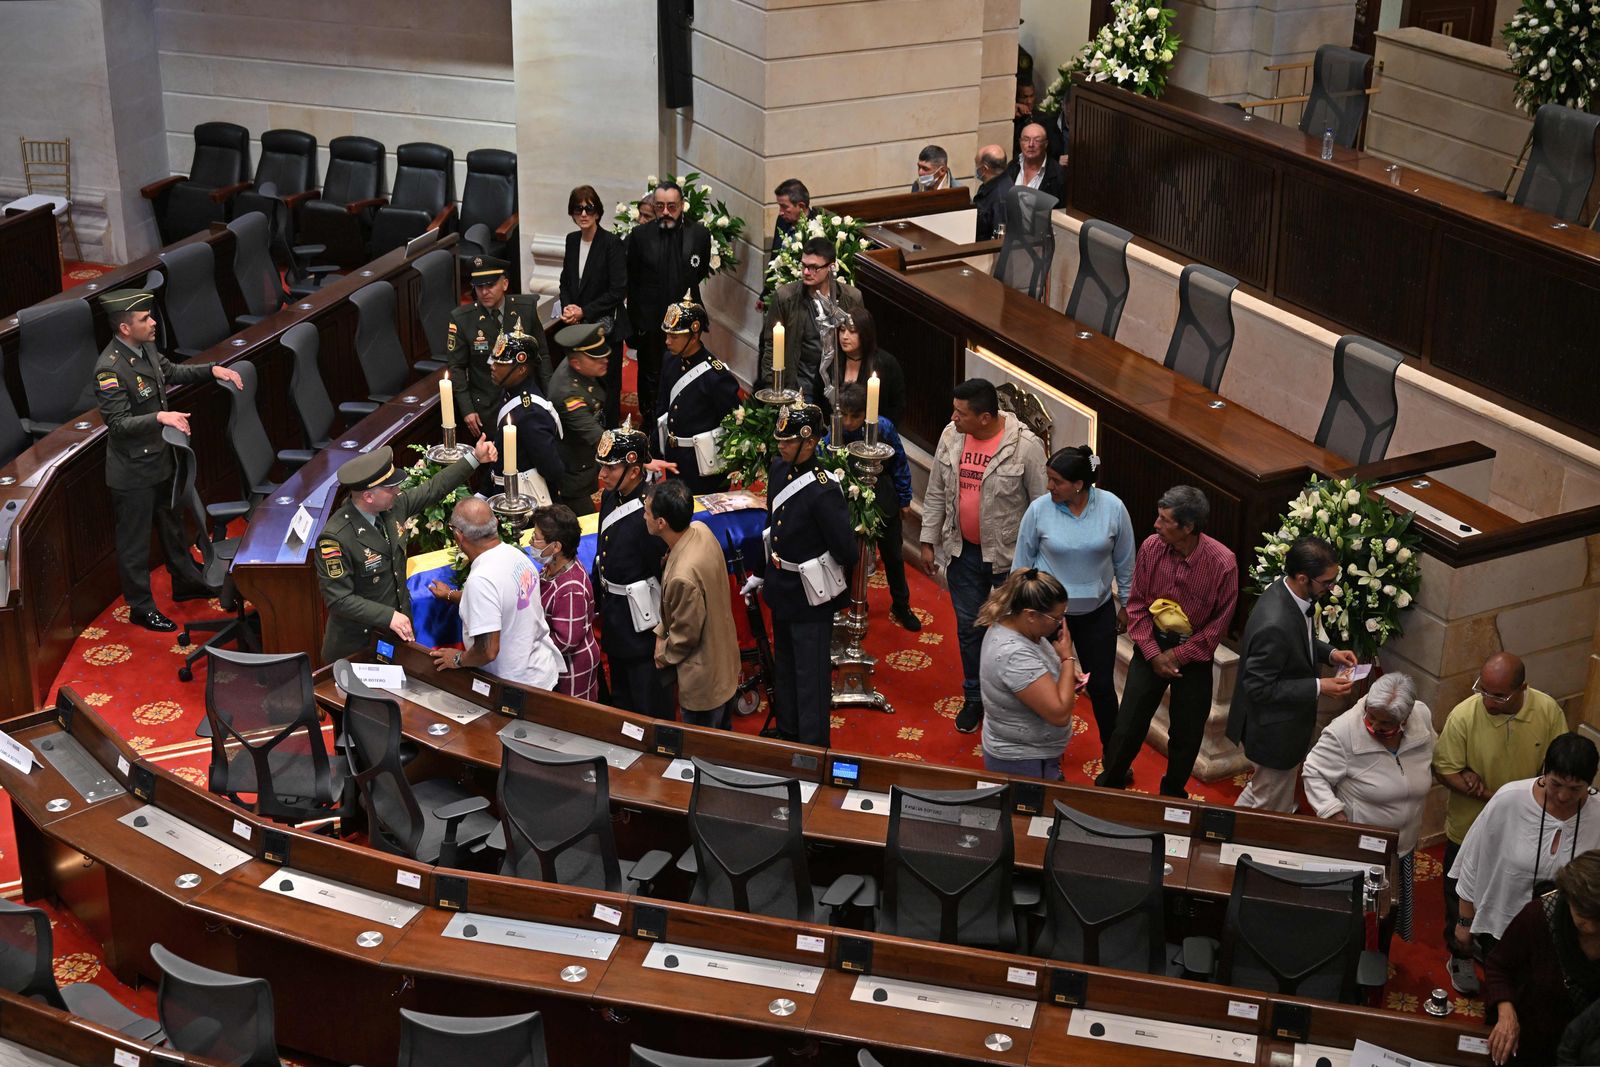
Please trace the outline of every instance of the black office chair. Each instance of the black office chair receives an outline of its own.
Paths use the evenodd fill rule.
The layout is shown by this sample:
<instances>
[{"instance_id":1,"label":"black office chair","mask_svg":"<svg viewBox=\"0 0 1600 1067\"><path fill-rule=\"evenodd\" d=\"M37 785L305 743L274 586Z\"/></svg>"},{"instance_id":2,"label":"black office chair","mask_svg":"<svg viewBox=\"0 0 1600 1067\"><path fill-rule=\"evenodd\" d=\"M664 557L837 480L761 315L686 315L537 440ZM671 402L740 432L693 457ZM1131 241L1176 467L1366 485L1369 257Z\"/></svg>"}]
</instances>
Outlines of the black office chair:
<instances>
[{"instance_id":1,"label":"black office chair","mask_svg":"<svg viewBox=\"0 0 1600 1067\"><path fill-rule=\"evenodd\" d=\"M309 461L315 454L309 450L284 450L274 453L258 409L258 373L255 365L248 361L238 361L234 368L241 378L241 387L227 390L230 412L227 430L229 443L239 467L242 485L246 492L246 501L252 511L261 500L275 491L279 484L270 478L275 459L294 469Z\"/></svg>"},{"instance_id":2,"label":"black office chair","mask_svg":"<svg viewBox=\"0 0 1600 1067\"><path fill-rule=\"evenodd\" d=\"M876 927L885 933L967 946L1011 951L1017 944L1012 881L1014 855L1009 787L1003 785L965 791L922 791L892 786L887 845L884 856L884 887Z\"/></svg>"},{"instance_id":3,"label":"black office chair","mask_svg":"<svg viewBox=\"0 0 1600 1067\"><path fill-rule=\"evenodd\" d=\"M1214 979L1226 985L1281 994L1348 1003L1361 1003L1367 989L1381 989L1387 978L1387 959L1381 953L1364 951L1364 875L1361 871L1341 872L1296 871L1262 866L1245 856L1238 859L1220 944L1201 938L1187 938L1182 949L1187 970L1205 975L1210 969L1209 951L1216 949Z\"/></svg>"},{"instance_id":4,"label":"black office chair","mask_svg":"<svg viewBox=\"0 0 1600 1067\"><path fill-rule=\"evenodd\" d=\"M9 463L31 446L33 439L24 421L19 416L13 403L5 378L3 353L0 353L0 467Z\"/></svg>"},{"instance_id":5,"label":"black office chair","mask_svg":"<svg viewBox=\"0 0 1600 1067\"><path fill-rule=\"evenodd\" d=\"M194 152L189 173L161 179L141 189L141 195L152 202L162 243L168 245L228 218L234 197L250 185L250 135L244 127L228 122L208 122L196 126L193 133Z\"/></svg>"},{"instance_id":6,"label":"black office chair","mask_svg":"<svg viewBox=\"0 0 1600 1067\"><path fill-rule=\"evenodd\" d=\"M0 900L0 987L143 1041L155 1040L162 1030L158 1022L135 1013L114 999L104 988L90 982L71 983L65 987L58 987L53 970L53 941L50 919L42 910L7 900Z\"/></svg>"},{"instance_id":7,"label":"black office chair","mask_svg":"<svg viewBox=\"0 0 1600 1067\"><path fill-rule=\"evenodd\" d=\"M1395 382L1397 370L1404 357L1398 351L1370 339L1353 334L1340 337L1334 355L1334 378L1328 401L1314 439L1315 443L1358 464L1370 463L1384 458L1396 424L1398 412Z\"/></svg>"},{"instance_id":8,"label":"black office chair","mask_svg":"<svg viewBox=\"0 0 1600 1067\"><path fill-rule=\"evenodd\" d=\"M710 1058L702 1056L682 1056L650 1050L637 1045L630 1045L630 1067L772 1067L774 1061L772 1056L750 1058Z\"/></svg>"},{"instance_id":9,"label":"black office chair","mask_svg":"<svg viewBox=\"0 0 1600 1067\"><path fill-rule=\"evenodd\" d=\"M282 278L271 252L270 224L267 215L253 211L237 216L226 225L235 235L233 270L248 312L233 319L235 327L241 330L266 318L284 307L288 301L288 295L283 285Z\"/></svg>"},{"instance_id":10,"label":"black office chair","mask_svg":"<svg viewBox=\"0 0 1600 1067\"><path fill-rule=\"evenodd\" d=\"M395 293L392 284L379 280L362 287L351 294L350 301L357 308L356 355L364 376L368 392L368 400L346 402L339 405L340 413L353 418L360 418L377 410L378 406L404 390L412 378L412 371L407 361L397 330Z\"/></svg>"},{"instance_id":11,"label":"black office chair","mask_svg":"<svg viewBox=\"0 0 1600 1067\"><path fill-rule=\"evenodd\" d=\"M1523 176L1512 199L1513 203L1575 223L1580 221L1596 176L1596 140L1600 127L1600 116L1555 104L1544 104L1536 111L1530 150Z\"/></svg>"},{"instance_id":12,"label":"black office chair","mask_svg":"<svg viewBox=\"0 0 1600 1067\"><path fill-rule=\"evenodd\" d=\"M412 264L421 277L418 314L431 358L416 361L413 369L428 374L445 366L450 312L460 305L457 258L451 249L435 249L417 258Z\"/></svg>"},{"instance_id":13,"label":"black office chair","mask_svg":"<svg viewBox=\"0 0 1600 1067\"><path fill-rule=\"evenodd\" d=\"M373 212L382 202L387 186L387 159L384 144L370 138L358 136L343 136L329 141L329 160L320 197L306 201L299 212L299 228L295 243L304 249L303 257L323 259L347 270L366 260L367 233ZM296 279L296 292L310 292L312 279Z\"/></svg>"},{"instance_id":14,"label":"black office chair","mask_svg":"<svg viewBox=\"0 0 1600 1067\"><path fill-rule=\"evenodd\" d=\"M289 266L288 247L292 240L295 213L300 205L318 195L317 139L313 134L291 129L275 129L263 133L260 140L260 154L251 188L241 192L235 202L235 218L253 212L260 212L267 218L269 226L269 245L279 266Z\"/></svg>"},{"instance_id":15,"label":"black office chair","mask_svg":"<svg viewBox=\"0 0 1600 1067\"><path fill-rule=\"evenodd\" d=\"M1051 215L1058 202L1054 196L1025 186L1015 186L1006 193L1004 204L1005 234L993 268L993 276L1011 288L1021 291L1038 300L1045 300L1049 273L1055 250L1055 240Z\"/></svg>"},{"instance_id":16,"label":"black office chair","mask_svg":"<svg viewBox=\"0 0 1600 1067\"><path fill-rule=\"evenodd\" d=\"M1182 270L1179 282L1179 315L1165 356L1164 365L1213 392L1218 392L1234 339L1235 331L1231 301L1239 283L1237 279L1213 268L1191 263Z\"/></svg>"},{"instance_id":17,"label":"black office chair","mask_svg":"<svg viewBox=\"0 0 1600 1067\"><path fill-rule=\"evenodd\" d=\"M499 1017L456 1017L428 1014L401 1008L401 1029L398 1067L456 1067L463 1064L480 1064L484 1067L546 1067L547 1059L542 1018L539 1012Z\"/></svg>"},{"instance_id":18,"label":"black office chair","mask_svg":"<svg viewBox=\"0 0 1600 1067\"><path fill-rule=\"evenodd\" d=\"M1325 44L1317 48L1313 63L1311 88L1299 122L1300 131L1320 139L1326 130L1332 129L1335 142L1346 148L1355 148L1367 113L1369 79L1372 61L1371 55L1337 45Z\"/></svg>"},{"instance_id":19,"label":"black office chair","mask_svg":"<svg viewBox=\"0 0 1600 1067\"><path fill-rule=\"evenodd\" d=\"M859 1049L857 1056L857 1063L858 1067L882 1067L881 1062L866 1049Z\"/></svg>"},{"instance_id":20,"label":"black office chair","mask_svg":"<svg viewBox=\"0 0 1600 1067\"><path fill-rule=\"evenodd\" d=\"M217 288L215 269L215 256L211 245L206 242L194 242L162 252L159 257L167 280L164 292L164 302L168 325L173 334L176 355L180 359L189 359L226 339L233 331Z\"/></svg>"},{"instance_id":21,"label":"black office chair","mask_svg":"<svg viewBox=\"0 0 1600 1067\"><path fill-rule=\"evenodd\" d=\"M311 455L329 445L335 417L335 410L323 379L320 364L320 337L314 323L302 322L286 330L279 341L293 356L290 393L292 403L301 426L307 448L295 454L296 461L302 454L308 462Z\"/></svg>"},{"instance_id":22,"label":"black office chair","mask_svg":"<svg viewBox=\"0 0 1600 1067\"><path fill-rule=\"evenodd\" d=\"M234 584L231 569L241 538L227 538L226 529L231 520L246 516L250 507L244 500L203 505L195 486L197 463L189 437L173 426L162 429L163 439L173 447L176 467L173 485L172 505L183 518L183 525L192 527L185 541L199 553L201 578L205 585L216 592L220 608L231 613L223 618L187 620L178 636L179 645L189 647L194 632L208 632L212 634L203 644L190 650L177 674L182 682L192 681L193 664L209 651L233 642L246 651L259 652L258 617Z\"/></svg>"},{"instance_id":23,"label":"black office chair","mask_svg":"<svg viewBox=\"0 0 1600 1067\"><path fill-rule=\"evenodd\" d=\"M1079 266L1065 314L1088 328L1114 338L1127 300L1130 286L1126 250L1133 236L1129 231L1099 220L1091 219L1083 222L1079 236Z\"/></svg>"},{"instance_id":24,"label":"black office chair","mask_svg":"<svg viewBox=\"0 0 1600 1067\"><path fill-rule=\"evenodd\" d=\"M347 659L334 663L334 679L346 696L344 713L345 753L367 817L371 844L378 849L444 867L459 867L466 853L480 849L497 825L487 798L469 794L454 783L439 778L413 784L406 779L400 751L401 713L396 698L361 685Z\"/></svg>"},{"instance_id":25,"label":"black office chair","mask_svg":"<svg viewBox=\"0 0 1600 1067\"><path fill-rule=\"evenodd\" d=\"M329 757L314 699L309 657L304 653L265 655L210 648L206 686L206 716L212 732L209 789L244 806L239 794L255 793L257 814L291 824L340 814L344 788L343 770Z\"/></svg>"},{"instance_id":26,"label":"black office chair","mask_svg":"<svg viewBox=\"0 0 1600 1067\"><path fill-rule=\"evenodd\" d=\"M1033 953L1049 959L1155 974L1179 975L1181 967L1170 962L1178 955L1177 945L1169 946L1165 938L1164 905L1165 833L1128 827L1089 817L1057 801L1044 863L1047 922Z\"/></svg>"},{"instance_id":27,"label":"black office chair","mask_svg":"<svg viewBox=\"0 0 1600 1067\"><path fill-rule=\"evenodd\" d=\"M150 954L162 973L158 994L158 1012L169 1046L179 1051L245 1067L281 1067L275 1036L274 994L266 979L242 978L195 964L174 954L159 943L151 943Z\"/></svg>"},{"instance_id":28,"label":"black office chair","mask_svg":"<svg viewBox=\"0 0 1600 1067\"><path fill-rule=\"evenodd\" d=\"M478 149L468 152L466 159L466 175L460 204L459 221L461 239L456 248L458 259L464 264L470 263L473 257L483 255L504 259L511 264L508 272L513 292L520 288L520 257L518 253L518 210L517 157L515 153L493 149Z\"/></svg>"},{"instance_id":29,"label":"black office chair","mask_svg":"<svg viewBox=\"0 0 1600 1067\"><path fill-rule=\"evenodd\" d=\"M387 204L379 207L373 218L368 253L373 258L404 245L413 238L432 228L444 228L454 214L455 186L453 151L443 146L422 141L399 145L396 155L397 164L392 193Z\"/></svg>"},{"instance_id":30,"label":"black office chair","mask_svg":"<svg viewBox=\"0 0 1600 1067\"><path fill-rule=\"evenodd\" d=\"M499 871L502 875L612 892L646 892L672 858L666 851L652 850L635 863L618 860L612 828L607 764L603 757L567 756L506 743L503 747L497 794L506 852Z\"/></svg>"},{"instance_id":31,"label":"black office chair","mask_svg":"<svg viewBox=\"0 0 1600 1067\"><path fill-rule=\"evenodd\" d=\"M22 308L17 313L19 333L18 368L27 415L21 423L33 437L39 437L95 407L93 370L100 351L95 340L93 313L88 301L68 299Z\"/></svg>"}]
</instances>

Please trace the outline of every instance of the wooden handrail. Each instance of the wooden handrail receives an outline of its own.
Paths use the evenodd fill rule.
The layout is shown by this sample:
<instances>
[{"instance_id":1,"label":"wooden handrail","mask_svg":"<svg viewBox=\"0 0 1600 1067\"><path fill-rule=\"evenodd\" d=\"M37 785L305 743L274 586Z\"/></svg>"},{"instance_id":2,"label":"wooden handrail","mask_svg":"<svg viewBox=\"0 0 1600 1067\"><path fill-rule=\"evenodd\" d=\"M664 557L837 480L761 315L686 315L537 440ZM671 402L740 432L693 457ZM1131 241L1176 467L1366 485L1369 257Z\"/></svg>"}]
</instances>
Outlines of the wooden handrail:
<instances>
[{"instance_id":1,"label":"wooden handrail","mask_svg":"<svg viewBox=\"0 0 1600 1067\"><path fill-rule=\"evenodd\" d=\"M971 206L971 191L965 187L923 192L907 192L882 196L861 196L817 205L818 209L836 215L850 215L862 223L963 210Z\"/></svg>"},{"instance_id":2,"label":"wooden handrail","mask_svg":"<svg viewBox=\"0 0 1600 1067\"><path fill-rule=\"evenodd\" d=\"M1438 447L1340 470L1332 473L1335 478L1351 477L1356 480L1381 483L1411 476L1493 459L1496 455L1495 450L1476 441L1469 441Z\"/></svg>"},{"instance_id":3,"label":"wooden handrail","mask_svg":"<svg viewBox=\"0 0 1600 1067\"><path fill-rule=\"evenodd\" d=\"M925 249L904 253L902 269L996 253L1002 248L1003 238L995 239L943 248Z\"/></svg>"}]
</instances>

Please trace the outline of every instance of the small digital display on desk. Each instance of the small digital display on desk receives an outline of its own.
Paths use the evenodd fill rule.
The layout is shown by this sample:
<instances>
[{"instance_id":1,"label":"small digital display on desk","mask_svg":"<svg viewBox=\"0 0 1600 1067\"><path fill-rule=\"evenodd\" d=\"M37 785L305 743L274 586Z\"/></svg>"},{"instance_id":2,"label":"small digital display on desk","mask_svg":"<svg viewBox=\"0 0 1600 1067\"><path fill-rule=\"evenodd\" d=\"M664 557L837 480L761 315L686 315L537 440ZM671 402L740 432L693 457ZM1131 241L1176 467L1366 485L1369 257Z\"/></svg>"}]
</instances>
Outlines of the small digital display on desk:
<instances>
[{"instance_id":1,"label":"small digital display on desk","mask_svg":"<svg viewBox=\"0 0 1600 1067\"><path fill-rule=\"evenodd\" d=\"M830 783L835 786L848 787L853 787L859 783L860 765L856 761L840 759L832 759L830 763Z\"/></svg>"},{"instance_id":2,"label":"small digital display on desk","mask_svg":"<svg viewBox=\"0 0 1600 1067\"><path fill-rule=\"evenodd\" d=\"M391 660L395 653L395 647L393 643L385 640L378 640L376 644L376 657L381 660L386 661Z\"/></svg>"}]
</instances>

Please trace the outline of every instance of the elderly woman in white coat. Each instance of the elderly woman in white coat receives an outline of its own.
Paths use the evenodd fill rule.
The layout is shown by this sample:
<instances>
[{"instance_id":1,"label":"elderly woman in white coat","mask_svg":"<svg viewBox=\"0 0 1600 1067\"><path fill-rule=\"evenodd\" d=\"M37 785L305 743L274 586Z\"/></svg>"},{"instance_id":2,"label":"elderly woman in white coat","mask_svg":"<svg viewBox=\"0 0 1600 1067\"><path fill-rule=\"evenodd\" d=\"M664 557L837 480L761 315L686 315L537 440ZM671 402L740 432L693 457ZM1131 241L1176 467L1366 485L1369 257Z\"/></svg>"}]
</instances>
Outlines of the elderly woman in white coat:
<instances>
[{"instance_id":1,"label":"elderly woman in white coat","mask_svg":"<svg viewBox=\"0 0 1600 1067\"><path fill-rule=\"evenodd\" d=\"M1414 682L1405 674L1386 674L1375 680L1366 696L1328 725L1305 760L1302 774L1306 798L1319 817L1395 829L1399 834L1396 902L1380 935L1384 951L1396 927L1404 940L1411 941L1413 856L1419 835L1424 803L1432 783L1431 762L1436 740L1430 709L1416 698Z\"/></svg>"}]
</instances>

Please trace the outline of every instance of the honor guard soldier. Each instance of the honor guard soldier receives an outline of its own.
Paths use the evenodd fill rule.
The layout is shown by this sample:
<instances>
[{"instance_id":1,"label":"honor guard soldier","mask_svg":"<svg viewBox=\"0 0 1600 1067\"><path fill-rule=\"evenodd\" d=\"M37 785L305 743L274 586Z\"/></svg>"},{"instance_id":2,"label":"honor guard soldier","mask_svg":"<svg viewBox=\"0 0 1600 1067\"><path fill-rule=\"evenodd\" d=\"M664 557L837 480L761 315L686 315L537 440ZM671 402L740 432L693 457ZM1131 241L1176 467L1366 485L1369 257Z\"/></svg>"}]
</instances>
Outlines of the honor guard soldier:
<instances>
[{"instance_id":1,"label":"honor guard soldier","mask_svg":"<svg viewBox=\"0 0 1600 1067\"><path fill-rule=\"evenodd\" d=\"M214 363L173 364L155 348L154 295L144 291L119 290L100 297L114 336L95 364L96 400L110 435L104 468L113 505L118 576L133 624L158 632L171 632L177 626L158 610L151 593L149 547L152 522L156 525L175 601L214 596L189 553L180 513L172 505L172 482L176 469L172 448L161 437L165 425L189 434L188 413L167 409L166 387L217 378L238 388L242 383L237 372Z\"/></svg>"},{"instance_id":2,"label":"honor guard soldier","mask_svg":"<svg viewBox=\"0 0 1600 1067\"><path fill-rule=\"evenodd\" d=\"M549 355L538 316L535 296L524 294L508 294L507 262L486 256L473 257L469 280L476 300L451 310L448 328L445 361L467 429L476 437L492 426L500 403L500 389L491 381L490 364L491 355L505 344L505 338L519 330L526 332L538 349L533 370L541 390L547 386L551 375Z\"/></svg>"},{"instance_id":3,"label":"honor guard soldier","mask_svg":"<svg viewBox=\"0 0 1600 1067\"><path fill-rule=\"evenodd\" d=\"M840 483L817 464L815 454L824 429L822 410L813 403L781 408L774 433L780 459L772 465L768 480L768 556L763 591L773 620L776 679L773 687L779 735L787 740L823 747L829 745L832 672L830 650L833 616L848 598L849 578L858 557L857 541Z\"/></svg>"},{"instance_id":4,"label":"honor guard soldier","mask_svg":"<svg viewBox=\"0 0 1600 1067\"><path fill-rule=\"evenodd\" d=\"M603 490L593 576L601 628L601 645L608 663L612 705L641 714L672 719L673 710L665 673L655 665L655 628L660 619L660 582L666 543L648 532L644 510L645 464L650 455L647 436L625 423L621 428L603 433L596 450Z\"/></svg>"},{"instance_id":5,"label":"honor guard soldier","mask_svg":"<svg viewBox=\"0 0 1600 1067\"><path fill-rule=\"evenodd\" d=\"M717 446L721 421L739 405L739 384L733 373L704 347L703 337L710 324L705 309L686 294L683 300L668 307L662 325L668 355L664 361L658 394L660 409L655 424L661 455L676 464L691 492L697 495L726 491L729 484Z\"/></svg>"},{"instance_id":6,"label":"honor guard soldier","mask_svg":"<svg viewBox=\"0 0 1600 1067\"><path fill-rule=\"evenodd\" d=\"M447 467L422 484L400 491L406 472L395 463L392 448L384 446L344 462L336 476L349 495L327 523L315 546L314 559L322 592L329 613L321 652L325 663L363 651L373 630L387 631L408 642L415 638L410 618L411 602L406 582L406 522L466 482L479 463L492 462L498 457L493 442L485 435L465 457Z\"/></svg>"},{"instance_id":7,"label":"honor guard soldier","mask_svg":"<svg viewBox=\"0 0 1600 1067\"><path fill-rule=\"evenodd\" d=\"M536 475L530 494L539 506L551 503L566 481L566 466L561 454L562 425L555 406L539 390L532 373L538 351L530 335L513 333L498 353L492 356L491 371L494 383L503 390L503 401L496 415L494 435L500 455L516 460L515 470L524 473L523 488L528 489L529 474ZM504 434L506 425L516 426L515 455L508 454Z\"/></svg>"},{"instance_id":8,"label":"honor guard soldier","mask_svg":"<svg viewBox=\"0 0 1600 1067\"><path fill-rule=\"evenodd\" d=\"M552 374L547 395L554 405L562 424L561 455L566 467L566 478L559 488L551 486L560 503L566 504L578 517L594 513L593 495L597 486L596 451L604 431L603 415L606 393L601 383L611 356L610 343L602 324L575 324L562 329L555 337L556 344L567 352L567 357Z\"/></svg>"}]
</instances>

